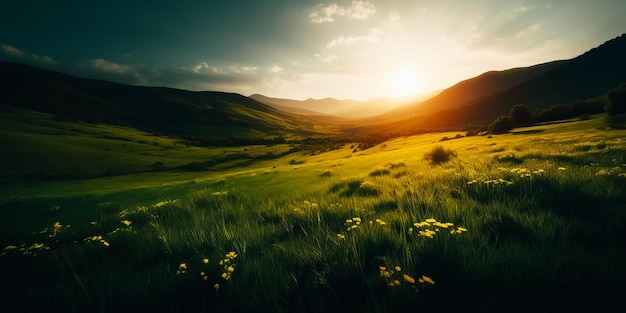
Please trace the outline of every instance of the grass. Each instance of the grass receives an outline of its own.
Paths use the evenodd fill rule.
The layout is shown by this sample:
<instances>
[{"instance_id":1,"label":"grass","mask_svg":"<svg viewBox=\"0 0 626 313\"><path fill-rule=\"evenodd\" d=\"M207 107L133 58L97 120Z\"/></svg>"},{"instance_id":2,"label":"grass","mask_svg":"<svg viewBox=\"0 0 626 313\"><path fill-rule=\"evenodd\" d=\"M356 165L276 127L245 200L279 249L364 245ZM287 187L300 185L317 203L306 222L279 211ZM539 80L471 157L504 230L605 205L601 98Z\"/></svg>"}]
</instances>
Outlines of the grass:
<instances>
[{"instance_id":1,"label":"grass","mask_svg":"<svg viewBox=\"0 0 626 313\"><path fill-rule=\"evenodd\" d=\"M542 312L581 309L599 310L622 306L626 236L622 230L626 217L626 147L623 130L603 130L599 116L589 120L531 127L491 138L476 136L440 142L442 136L453 137L454 133L432 134L396 139L355 154L348 144L341 149L313 154L293 153L236 167L200 172L163 171L40 183L33 186L7 183L1 191L0 218L0 264L3 280L0 296L0 311L193 312L297 312L326 311L389 312L413 310L444 312L455 310L475 311ZM423 156L439 148L456 152L456 157L438 165L430 164ZM187 163L199 155L179 151Z\"/></svg>"}]
</instances>

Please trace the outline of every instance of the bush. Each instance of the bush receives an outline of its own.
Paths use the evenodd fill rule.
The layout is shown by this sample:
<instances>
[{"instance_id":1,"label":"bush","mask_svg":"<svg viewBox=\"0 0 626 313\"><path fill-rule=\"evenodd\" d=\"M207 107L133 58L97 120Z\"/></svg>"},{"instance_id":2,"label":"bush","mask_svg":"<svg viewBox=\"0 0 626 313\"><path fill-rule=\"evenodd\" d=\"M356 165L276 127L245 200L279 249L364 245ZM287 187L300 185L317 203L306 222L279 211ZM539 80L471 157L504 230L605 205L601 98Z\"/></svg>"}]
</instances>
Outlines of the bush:
<instances>
[{"instance_id":1,"label":"bush","mask_svg":"<svg viewBox=\"0 0 626 313\"><path fill-rule=\"evenodd\" d=\"M501 134L509 132L512 128L511 122L508 116L499 116L495 121L491 123L488 127L489 132L493 134Z\"/></svg>"},{"instance_id":2,"label":"bush","mask_svg":"<svg viewBox=\"0 0 626 313\"><path fill-rule=\"evenodd\" d=\"M509 114L509 119L511 123L516 126L527 126L532 124L533 118L527 106L523 104L516 104L511 110Z\"/></svg>"},{"instance_id":3,"label":"bush","mask_svg":"<svg viewBox=\"0 0 626 313\"><path fill-rule=\"evenodd\" d=\"M626 84L622 84L617 88L611 90L607 92L606 99L607 97L607 102L605 108L607 115L612 116L618 115L626 113Z\"/></svg>"},{"instance_id":4,"label":"bush","mask_svg":"<svg viewBox=\"0 0 626 313\"><path fill-rule=\"evenodd\" d=\"M450 149L447 149L442 146L435 146L431 151L424 154L424 158L430 163L434 165L445 163L449 161L453 158L457 156L456 152Z\"/></svg>"}]
</instances>

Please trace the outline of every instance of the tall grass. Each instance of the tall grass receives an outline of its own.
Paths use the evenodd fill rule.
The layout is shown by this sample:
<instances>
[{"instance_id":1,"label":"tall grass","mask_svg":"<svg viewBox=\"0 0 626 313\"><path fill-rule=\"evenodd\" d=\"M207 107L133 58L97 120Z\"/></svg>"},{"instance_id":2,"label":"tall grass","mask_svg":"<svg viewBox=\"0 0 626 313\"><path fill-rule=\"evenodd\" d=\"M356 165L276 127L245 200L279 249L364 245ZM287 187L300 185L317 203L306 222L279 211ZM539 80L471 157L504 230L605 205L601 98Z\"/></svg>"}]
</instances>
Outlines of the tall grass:
<instances>
[{"instance_id":1,"label":"tall grass","mask_svg":"<svg viewBox=\"0 0 626 313\"><path fill-rule=\"evenodd\" d=\"M28 311L123 312L151 311L162 312L268 312L355 311L359 312L432 311L562 311L580 308L598 310L620 304L624 270L626 237L621 229L625 221L626 189L622 133L588 130L594 119L569 129L562 125L544 126L544 131L522 135L510 134L489 138L471 137L445 142L458 156L438 166L423 159L441 134L398 139L354 157L352 151L333 151L313 156L296 156L303 161L294 168L286 155L275 168L247 168L239 173L170 188L153 188L82 197L7 197L0 206L0 263L2 270L1 310ZM593 137L579 139L584 129Z\"/></svg>"}]
</instances>

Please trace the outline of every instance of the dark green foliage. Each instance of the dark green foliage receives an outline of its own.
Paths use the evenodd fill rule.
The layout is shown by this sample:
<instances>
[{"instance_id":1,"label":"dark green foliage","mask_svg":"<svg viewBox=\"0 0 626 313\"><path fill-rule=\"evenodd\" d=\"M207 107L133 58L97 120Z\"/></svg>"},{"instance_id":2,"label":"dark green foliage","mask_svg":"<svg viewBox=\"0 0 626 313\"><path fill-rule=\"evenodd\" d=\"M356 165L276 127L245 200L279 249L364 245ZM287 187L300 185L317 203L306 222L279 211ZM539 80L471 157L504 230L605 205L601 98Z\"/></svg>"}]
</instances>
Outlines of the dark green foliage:
<instances>
[{"instance_id":1,"label":"dark green foliage","mask_svg":"<svg viewBox=\"0 0 626 313\"><path fill-rule=\"evenodd\" d=\"M517 127L527 126L533 123L533 118L528 108L525 104L516 104L511 110L509 114L509 119L513 125Z\"/></svg>"},{"instance_id":2,"label":"dark green foliage","mask_svg":"<svg viewBox=\"0 0 626 313\"><path fill-rule=\"evenodd\" d=\"M433 165L437 165L448 162L453 158L457 156L456 152L450 149L446 149L445 147L441 146L435 146L431 151L424 154L424 158L428 161Z\"/></svg>"},{"instance_id":3,"label":"dark green foliage","mask_svg":"<svg viewBox=\"0 0 626 313\"><path fill-rule=\"evenodd\" d=\"M626 84L622 84L617 88L608 91L606 95L607 101L605 108L607 115L611 116L618 115L626 113Z\"/></svg>"},{"instance_id":4,"label":"dark green foliage","mask_svg":"<svg viewBox=\"0 0 626 313\"><path fill-rule=\"evenodd\" d=\"M497 134L501 134L509 132L512 128L511 122L508 116L500 116L488 126L488 129L490 133Z\"/></svg>"}]
</instances>

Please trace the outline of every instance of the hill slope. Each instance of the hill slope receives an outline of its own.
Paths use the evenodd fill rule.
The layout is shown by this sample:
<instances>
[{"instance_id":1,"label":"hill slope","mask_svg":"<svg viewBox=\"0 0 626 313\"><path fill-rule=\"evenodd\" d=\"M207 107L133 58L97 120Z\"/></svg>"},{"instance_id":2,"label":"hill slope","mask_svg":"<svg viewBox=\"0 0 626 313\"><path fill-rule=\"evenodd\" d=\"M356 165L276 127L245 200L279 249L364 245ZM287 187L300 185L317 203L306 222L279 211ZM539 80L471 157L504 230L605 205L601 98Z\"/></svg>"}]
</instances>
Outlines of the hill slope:
<instances>
[{"instance_id":1,"label":"hill slope","mask_svg":"<svg viewBox=\"0 0 626 313\"><path fill-rule=\"evenodd\" d=\"M0 79L5 82L0 98L0 104L21 107L54 115L61 119L120 124L161 133L176 135L194 135L220 137L258 137L283 135L310 135L320 131L326 132L330 130L302 117L283 112L238 94L218 92L194 92L169 88L132 86L97 80L78 78L63 74L14 63L0 63Z\"/></svg>"},{"instance_id":2,"label":"hill slope","mask_svg":"<svg viewBox=\"0 0 626 313\"><path fill-rule=\"evenodd\" d=\"M622 35L573 59L547 63L525 68L513 69L501 72L489 72L457 84L445 90L439 95L429 100L398 112L393 112L379 117L380 122L401 121L379 127L383 129L398 129L452 127L458 127L469 124L488 123L498 116L507 114L512 106L521 103L526 104L531 110L557 104L566 104L600 95L626 81L626 44L626 35ZM413 116L409 120L406 116Z\"/></svg>"}]
</instances>

